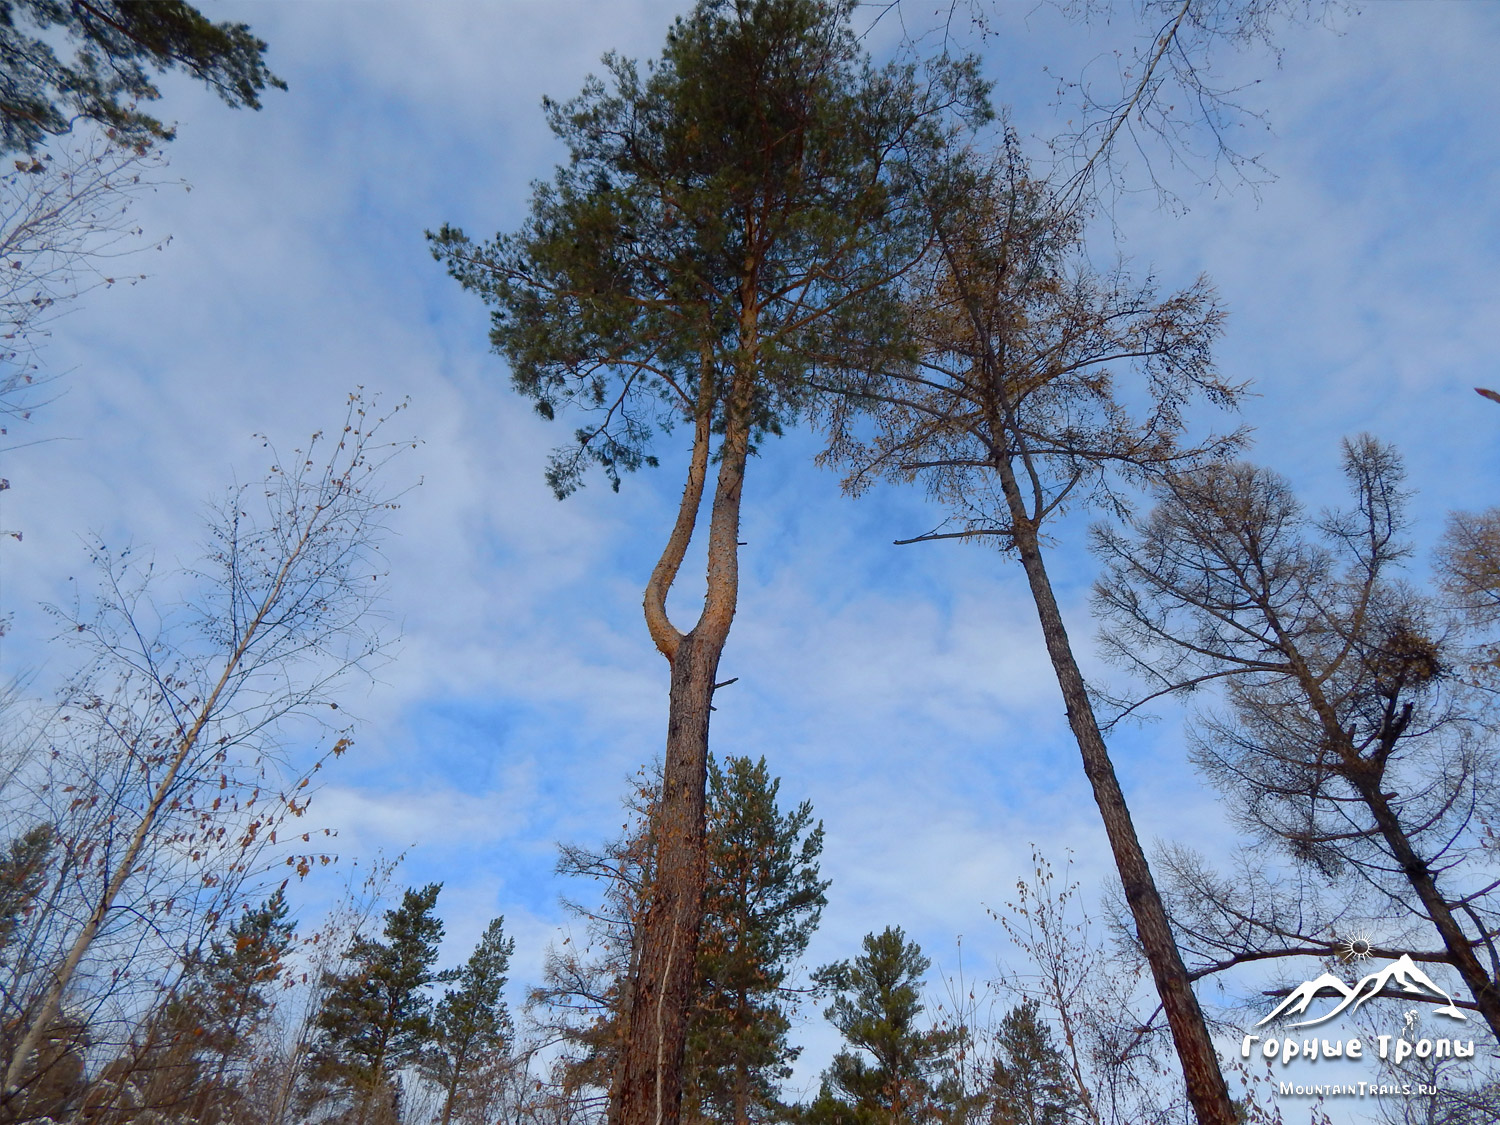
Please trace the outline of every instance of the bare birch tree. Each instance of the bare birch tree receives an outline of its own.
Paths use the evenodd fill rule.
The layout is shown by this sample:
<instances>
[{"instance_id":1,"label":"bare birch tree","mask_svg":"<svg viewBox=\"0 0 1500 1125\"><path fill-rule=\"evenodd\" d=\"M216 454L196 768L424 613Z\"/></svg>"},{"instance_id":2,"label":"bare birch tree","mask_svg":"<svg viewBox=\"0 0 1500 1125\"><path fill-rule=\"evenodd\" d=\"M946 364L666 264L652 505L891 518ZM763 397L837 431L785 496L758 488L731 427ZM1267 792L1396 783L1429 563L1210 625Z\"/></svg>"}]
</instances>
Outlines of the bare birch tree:
<instances>
[{"instance_id":1,"label":"bare birch tree","mask_svg":"<svg viewBox=\"0 0 1500 1125\"><path fill-rule=\"evenodd\" d=\"M49 835L49 854L21 933L11 934L5 968L5 1103L11 1102L35 1076L35 1050L59 1019L66 1001L105 994L133 977L146 987L172 975L225 917L245 882L261 876L272 845L292 875L325 861L310 831L295 839L284 822L305 812L310 774L289 765L278 741L290 722L329 716L338 684L379 655L384 644L367 617L381 564L375 558L382 525L395 500L377 481L382 465L408 442L382 444L360 398L352 395L345 423L274 465L263 487L233 489L215 514L205 568L188 579L197 590L176 606L155 598L151 565L100 548L101 595L55 613L85 658L83 669L31 734L33 755L11 772L3 797L13 820L25 809ZM349 740L340 735L330 751L341 754Z\"/></svg>"},{"instance_id":2,"label":"bare birch tree","mask_svg":"<svg viewBox=\"0 0 1500 1125\"><path fill-rule=\"evenodd\" d=\"M52 151L14 161L14 167L0 175L0 418L26 418L39 401L36 389L48 379L41 373L36 351L49 323L66 304L91 288L139 281L141 274L127 269L121 257L144 248L141 229L127 217L134 198L163 184L164 160L158 148L137 149L118 145L93 132L55 144Z\"/></svg>"},{"instance_id":3,"label":"bare birch tree","mask_svg":"<svg viewBox=\"0 0 1500 1125\"><path fill-rule=\"evenodd\" d=\"M1002 911L992 912L1025 962L1005 965L1001 988L1037 1010L1057 1032L1066 1082L1076 1103L1076 1120L1095 1125L1166 1125L1182 1118L1182 1093L1163 1066L1161 1030L1139 1014L1143 969L1137 960L1133 966L1107 948L1080 900L1080 887L1072 878L1071 863L1060 872L1033 846L1030 871L1016 882L1015 892Z\"/></svg>"}]
</instances>

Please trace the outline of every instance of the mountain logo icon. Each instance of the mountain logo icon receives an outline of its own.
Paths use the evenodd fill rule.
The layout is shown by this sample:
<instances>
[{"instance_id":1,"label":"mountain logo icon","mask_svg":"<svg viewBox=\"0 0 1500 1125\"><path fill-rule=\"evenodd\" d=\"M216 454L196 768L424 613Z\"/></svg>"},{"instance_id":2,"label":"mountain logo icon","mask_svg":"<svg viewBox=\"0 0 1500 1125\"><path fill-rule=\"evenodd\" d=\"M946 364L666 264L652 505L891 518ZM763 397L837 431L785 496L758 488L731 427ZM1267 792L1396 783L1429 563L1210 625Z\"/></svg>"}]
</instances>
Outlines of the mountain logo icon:
<instances>
[{"instance_id":1,"label":"mountain logo icon","mask_svg":"<svg viewBox=\"0 0 1500 1125\"><path fill-rule=\"evenodd\" d=\"M1346 1011L1352 1011L1393 985L1403 993L1442 999L1447 1002L1436 1009L1436 1014L1467 1021L1467 1016L1456 1007L1451 996L1433 981L1413 961L1409 955L1404 954L1385 967L1367 975L1351 986L1330 973L1325 972L1317 978L1300 984L1271 1012L1254 1026L1259 1027L1284 1014L1300 1015L1306 1012L1313 999L1329 991L1342 997L1331 1009L1317 1018L1300 1021L1289 1025L1295 1027L1312 1026L1323 1023Z\"/></svg>"}]
</instances>

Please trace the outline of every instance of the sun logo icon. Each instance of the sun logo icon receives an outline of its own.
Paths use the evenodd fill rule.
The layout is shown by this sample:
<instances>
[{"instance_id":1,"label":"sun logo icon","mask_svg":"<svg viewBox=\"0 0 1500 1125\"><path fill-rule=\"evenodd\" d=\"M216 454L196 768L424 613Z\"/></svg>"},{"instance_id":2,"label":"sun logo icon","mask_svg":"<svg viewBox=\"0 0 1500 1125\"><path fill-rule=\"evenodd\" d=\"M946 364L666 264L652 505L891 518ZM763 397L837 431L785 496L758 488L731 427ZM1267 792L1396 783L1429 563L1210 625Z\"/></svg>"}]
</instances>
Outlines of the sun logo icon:
<instances>
[{"instance_id":1,"label":"sun logo icon","mask_svg":"<svg viewBox=\"0 0 1500 1125\"><path fill-rule=\"evenodd\" d=\"M1338 954L1340 959L1346 963L1356 962L1368 959L1373 955L1373 942L1367 933L1361 933L1338 941Z\"/></svg>"}]
</instances>

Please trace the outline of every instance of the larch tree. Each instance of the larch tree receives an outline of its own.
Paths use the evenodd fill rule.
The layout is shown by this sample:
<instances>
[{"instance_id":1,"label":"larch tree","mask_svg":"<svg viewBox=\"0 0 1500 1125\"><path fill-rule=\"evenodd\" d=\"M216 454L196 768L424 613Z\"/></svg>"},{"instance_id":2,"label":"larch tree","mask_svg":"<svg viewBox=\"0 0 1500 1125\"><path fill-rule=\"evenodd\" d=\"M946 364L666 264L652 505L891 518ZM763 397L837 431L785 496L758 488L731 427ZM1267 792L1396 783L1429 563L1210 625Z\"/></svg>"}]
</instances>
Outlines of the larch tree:
<instances>
[{"instance_id":1,"label":"larch tree","mask_svg":"<svg viewBox=\"0 0 1500 1125\"><path fill-rule=\"evenodd\" d=\"M1187 179L1196 190L1211 186L1259 189L1276 178L1262 163L1261 155L1243 147L1250 132L1264 134L1269 115L1246 94L1264 79L1228 77L1239 69L1225 60L1255 53L1278 64L1284 51L1280 35L1296 24L1332 26L1335 14L1355 12L1352 5L1336 0L1068 0L1058 6L1068 20L1086 25L1134 26L1134 42L1118 50L1119 67L1097 68L1059 85L1058 99L1073 103L1067 131L1050 141L1061 171L1060 194L1068 200L1117 198L1131 191L1154 190L1161 205L1180 210L1187 205L1182 193L1172 186L1173 174Z\"/></svg>"},{"instance_id":2,"label":"larch tree","mask_svg":"<svg viewBox=\"0 0 1500 1125\"><path fill-rule=\"evenodd\" d=\"M1462 649L1441 602L1406 582L1400 565L1407 555L1401 461L1392 448L1367 436L1345 443L1345 468L1355 500L1348 509L1310 518L1280 475L1243 462L1208 466L1163 481L1158 506L1127 533L1101 529L1094 537L1107 565L1096 589L1109 654L1146 678L1154 696L1218 686L1223 710L1201 709L1194 723L1193 759L1229 801L1235 823L1327 880L1376 892L1376 914L1365 926L1418 926L1440 949L1392 948L1390 939L1374 943L1371 952L1452 965L1493 1033L1500 1039L1500 904L1492 875L1490 813L1496 806L1496 756L1489 722L1452 688ZM1331 957L1338 951L1335 937L1289 911L1271 915L1199 876L1185 902L1196 911L1193 938L1216 944L1222 967L1270 955ZM1212 914L1238 912L1242 921L1211 935ZM1473 579L1454 591L1472 596L1481 586Z\"/></svg>"},{"instance_id":3,"label":"larch tree","mask_svg":"<svg viewBox=\"0 0 1500 1125\"><path fill-rule=\"evenodd\" d=\"M550 123L570 158L533 196L530 218L518 233L478 244L449 226L432 236L434 252L454 277L493 306L491 342L509 362L514 386L547 417L568 406L590 416L573 446L554 455L547 479L564 496L593 462L617 485L621 472L656 463L650 440L659 431L684 423L694 434L677 515L645 588L644 613L652 640L671 668L655 877L644 922L613 1119L620 1125L676 1125L680 1109L682 1055L692 999L706 866L704 809L710 715L720 661L737 607L740 517L748 460L755 447L797 415L809 399L808 372L831 363L879 366L908 347L893 283L922 255L925 236L911 156L944 147L952 112L987 113L986 89L971 63L874 69L850 29L851 0L703 0L672 27L661 60L647 67L610 55L607 79L592 79L574 101L546 104ZM680 629L666 603L708 500L706 590L697 618ZM711 497L705 497L710 466L717 463Z\"/></svg>"},{"instance_id":4,"label":"larch tree","mask_svg":"<svg viewBox=\"0 0 1500 1125\"><path fill-rule=\"evenodd\" d=\"M1065 204L1098 201L1106 219L1114 220L1115 204L1127 195L1154 194L1160 207L1184 212L1203 189L1259 191L1277 178L1253 146L1263 143L1271 125L1266 70L1280 69L1291 32L1300 26L1336 29L1340 17L1360 14L1350 0L1056 0L1047 16L1084 28L1091 43L1083 66L1075 75L1049 64L1046 71L1057 81L1054 107L1065 112L1066 126L1048 138L1050 178ZM930 6L905 0L886 0L882 13L898 8L905 46L917 51L938 38L946 45L1005 34L1004 0L953 0ZM1115 65L1097 65L1109 57Z\"/></svg>"},{"instance_id":5,"label":"larch tree","mask_svg":"<svg viewBox=\"0 0 1500 1125\"><path fill-rule=\"evenodd\" d=\"M1436 560L1437 579L1444 603L1457 614L1476 641L1463 656L1469 683L1481 687L1494 687L1500 672L1500 645L1492 635L1495 626L1500 625L1500 506L1477 512L1450 512L1438 549Z\"/></svg>"},{"instance_id":6,"label":"larch tree","mask_svg":"<svg viewBox=\"0 0 1500 1125\"><path fill-rule=\"evenodd\" d=\"M1234 1125L1235 1114L1218 1059L1074 654L1048 571L1046 526L1071 504L1126 505L1119 482L1208 459L1236 446L1237 434L1184 445L1188 407L1199 399L1231 407L1241 391L1215 371L1210 352L1223 315L1206 280L1164 297L1118 270L1101 275L1089 267L1082 250L1083 214L1059 206L1048 184L1031 177L1013 135L996 155L927 179L936 246L926 270L908 279L923 347L915 363L844 384L827 421L831 441L824 460L847 467L846 487L856 493L881 476L903 481L922 480L958 526L901 542L953 539L990 542L1018 557L1040 620L1043 636L1144 955L1149 963L1182 1066L1190 1099L1202 1125Z\"/></svg>"}]
</instances>

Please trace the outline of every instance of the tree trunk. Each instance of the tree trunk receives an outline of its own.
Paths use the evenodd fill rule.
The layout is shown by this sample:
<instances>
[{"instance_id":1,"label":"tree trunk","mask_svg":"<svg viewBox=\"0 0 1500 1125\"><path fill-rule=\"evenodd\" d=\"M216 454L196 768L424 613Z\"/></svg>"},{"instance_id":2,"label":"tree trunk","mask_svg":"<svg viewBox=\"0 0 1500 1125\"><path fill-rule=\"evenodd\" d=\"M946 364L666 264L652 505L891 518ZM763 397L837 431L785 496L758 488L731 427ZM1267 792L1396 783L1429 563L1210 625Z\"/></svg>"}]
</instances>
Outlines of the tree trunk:
<instances>
[{"instance_id":1,"label":"tree trunk","mask_svg":"<svg viewBox=\"0 0 1500 1125\"><path fill-rule=\"evenodd\" d=\"M647 624L671 666L668 727L662 787L656 822L656 871L642 928L640 961L633 985L624 1042L609 1109L610 1125L679 1125L682 1090L682 1068L687 1019L695 993L697 949L702 920L707 861L705 816L709 723L718 666L735 612L738 588L738 533L745 465L748 454L753 365L747 364L738 371L730 394L708 537L707 588L701 615L690 633L678 635L666 620L664 602L691 533L688 507L696 508L707 460L708 412L699 413L692 463L677 526L646 592Z\"/></svg>"},{"instance_id":2,"label":"tree trunk","mask_svg":"<svg viewBox=\"0 0 1500 1125\"><path fill-rule=\"evenodd\" d=\"M1352 742L1352 730L1347 730L1294 641L1278 628L1277 636L1292 665L1293 673L1323 727L1323 736L1337 749L1344 766L1337 771L1358 792L1403 874L1448 952L1448 960L1466 984L1491 1032L1500 1039L1500 988L1475 955L1475 947L1439 887L1432 865L1420 855L1390 800L1395 793L1385 793L1385 766L1409 720L1411 711L1396 721L1389 710L1380 737L1380 749L1372 759L1365 759Z\"/></svg>"},{"instance_id":3,"label":"tree trunk","mask_svg":"<svg viewBox=\"0 0 1500 1125\"><path fill-rule=\"evenodd\" d=\"M674 1125L678 1118L682 1088L681 1062L685 1043L686 1016L693 999L706 870L705 841L705 790L710 708L722 644L707 643L695 633L683 637L672 662L669 721L662 791L656 828L657 869L644 925L642 956L634 990L619 1084L620 1125Z\"/></svg>"},{"instance_id":4,"label":"tree trunk","mask_svg":"<svg viewBox=\"0 0 1500 1125\"><path fill-rule=\"evenodd\" d=\"M1439 890L1432 868L1415 850L1390 803L1381 792L1379 776L1354 778L1356 787L1370 810L1383 837L1447 950L1450 960L1471 992L1481 1015L1500 1039L1500 990L1475 955L1473 944L1452 912L1449 903Z\"/></svg>"},{"instance_id":5,"label":"tree trunk","mask_svg":"<svg viewBox=\"0 0 1500 1125\"><path fill-rule=\"evenodd\" d=\"M1472 994L1480 1013L1496 1036L1500 1039L1500 988L1478 960L1471 941L1439 889L1431 866L1416 850L1389 799L1396 795L1384 793L1386 764L1409 720L1410 712L1395 720L1389 709L1381 732L1380 747L1372 761L1363 757L1352 741L1352 730L1347 730L1293 639L1277 627L1278 644L1287 655L1298 684L1318 718L1325 738L1338 752L1343 767L1337 771L1357 793L1370 812L1378 830L1448 952L1449 959Z\"/></svg>"},{"instance_id":6,"label":"tree trunk","mask_svg":"<svg viewBox=\"0 0 1500 1125\"><path fill-rule=\"evenodd\" d=\"M453 1080L449 1084L449 1088L443 1098L443 1125L449 1125L453 1120L453 1105L458 1101L459 1093L459 1073L457 1069L453 1073Z\"/></svg>"},{"instance_id":7,"label":"tree trunk","mask_svg":"<svg viewBox=\"0 0 1500 1125\"><path fill-rule=\"evenodd\" d=\"M731 1125L749 1125L750 1083L748 1068L742 1059L736 1064ZM744 1013L747 1006L747 998L743 990L738 993L739 1013Z\"/></svg>"},{"instance_id":8,"label":"tree trunk","mask_svg":"<svg viewBox=\"0 0 1500 1125\"><path fill-rule=\"evenodd\" d=\"M461 1073L462 1059L455 1059L453 1069L446 1091L443 1108L441 1115L441 1125L450 1125L456 1103Z\"/></svg>"},{"instance_id":9,"label":"tree trunk","mask_svg":"<svg viewBox=\"0 0 1500 1125\"><path fill-rule=\"evenodd\" d=\"M1012 522L1013 538L1027 576L1049 654L1088 779L1092 787L1141 945L1148 961L1181 1065L1188 1099L1201 1125L1236 1125L1238 1118L1220 1068L1217 1053L1172 933L1168 917L1148 865L1078 668L1042 558L1037 527L1027 511L1009 458L1003 455L995 459Z\"/></svg>"}]
</instances>

